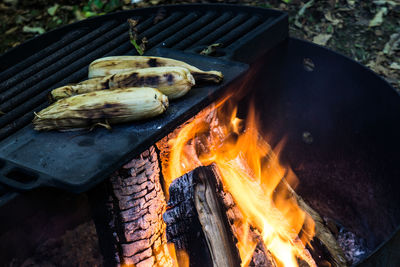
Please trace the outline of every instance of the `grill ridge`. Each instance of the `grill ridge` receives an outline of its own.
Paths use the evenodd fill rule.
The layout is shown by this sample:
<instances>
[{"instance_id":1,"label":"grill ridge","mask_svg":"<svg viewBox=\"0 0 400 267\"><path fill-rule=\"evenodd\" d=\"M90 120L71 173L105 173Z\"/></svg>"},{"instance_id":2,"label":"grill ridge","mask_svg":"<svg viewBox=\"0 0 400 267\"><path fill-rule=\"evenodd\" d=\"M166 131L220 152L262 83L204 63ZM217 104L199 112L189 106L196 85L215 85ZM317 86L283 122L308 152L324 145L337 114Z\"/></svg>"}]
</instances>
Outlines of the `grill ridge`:
<instances>
[{"instance_id":1,"label":"grill ridge","mask_svg":"<svg viewBox=\"0 0 400 267\"><path fill-rule=\"evenodd\" d=\"M8 80L4 83L0 84L0 92L4 92L11 87L16 85L19 82L23 81L33 74L39 69L43 69L47 67L55 62L59 59L73 51L77 50L81 47L95 38L98 38L107 31L113 27L118 23L115 21L111 21L106 23L97 29L78 39L73 42L61 47L58 51L41 58L37 63L31 65L30 67L19 73L19 75L14 76ZM8 98L14 96L14 94L11 94L0 97L0 103L4 102Z\"/></svg>"},{"instance_id":2,"label":"grill ridge","mask_svg":"<svg viewBox=\"0 0 400 267\"><path fill-rule=\"evenodd\" d=\"M164 41L163 43L165 43L165 47L173 47L179 42L190 36L196 31L204 26L208 23L216 18L217 14L216 12L207 12L206 14L202 16L197 20L195 21L183 28L178 32Z\"/></svg>"},{"instance_id":3,"label":"grill ridge","mask_svg":"<svg viewBox=\"0 0 400 267\"><path fill-rule=\"evenodd\" d=\"M257 16L254 16L249 19L242 24L235 28L224 36L215 41L215 43L221 43L223 47L226 47L237 40L242 38L243 34L247 32L253 28L254 26L258 26L261 22L261 18Z\"/></svg>"},{"instance_id":4,"label":"grill ridge","mask_svg":"<svg viewBox=\"0 0 400 267\"><path fill-rule=\"evenodd\" d=\"M11 123L5 125L4 127L0 128L0 141L27 125L32 121L33 117L33 112L29 112L24 114L20 117L16 119ZM46 107L47 105L46 103L42 103L41 105L34 108L33 111L38 111Z\"/></svg>"},{"instance_id":5,"label":"grill ridge","mask_svg":"<svg viewBox=\"0 0 400 267\"><path fill-rule=\"evenodd\" d=\"M188 48L194 43L198 41L205 36L210 33L222 24L226 23L229 20L233 17L233 13L231 12L226 12L215 20L191 36L189 36L184 40L180 43L175 46L176 49L180 49L184 50Z\"/></svg>"},{"instance_id":6,"label":"grill ridge","mask_svg":"<svg viewBox=\"0 0 400 267\"><path fill-rule=\"evenodd\" d=\"M270 26L274 19L272 18L267 18L266 21L259 25L251 31L247 33L241 38L235 42L232 43L225 47L233 51L237 50L238 49L243 45L244 45L246 39L250 38L250 37L255 35L259 32L263 31L266 28L270 28Z\"/></svg>"},{"instance_id":7,"label":"grill ridge","mask_svg":"<svg viewBox=\"0 0 400 267\"><path fill-rule=\"evenodd\" d=\"M209 45L215 42L215 40L216 40L222 36L227 33L235 27L237 26L247 19L248 19L249 15L245 13L240 13L238 14L237 14L231 19L222 26L208 35L208 36L196 43L195 46L200 45Z\"/></svg>"},{"instance_id":8,"label":"grill ridge","mask_svg":"<svg viewBox=\"0 0 400 267\"><path fill-rule=\"evenodd\" d=\"M192 12L170 26L170 28L167 28L160 32L154 37L149 40L149 45L148 43L149 48L156 46L165 46L163 41L172 35L173 36L177 33L183 28L187 26L194 21L199 17L199 14L195 12ZM173 27L173 32L169 29Z\"/></svg>"},{"instance_id":9,"label":"grill ridge","mask_svg":"<svg viewBox=\"0 0 400 267\"><path fill-rule=\"evenodd\" d=\"M0 73L0 83L8 79L12 79L12 75L13 76L27 67L33 64L42 58L49 56L50 54L59 49L64 45L64 43L72 42L78 39L88 31L87 28L81 28L65 34L59 41L52 44L38 52L7 69ZM0 92L4 91L0 85Z\"/></svg>"},{"instance_id":10,"label":"grill ridge","mask_svg":"<svg viewBox=\"0 0 400 267\"><path fill-rule=\"evenodd\" d=\"M64 57L53 64L41 70L34 75L20 83L16 86L4 93L2 98L6 101L0 105L0 110L7 112L36 93L42 88L46 88L51 85L55 79L63 76L65 70L70 68L70 66L82 61L82 59L87 57L85 54L89 51L94 51L106 43L106 45L115 42L116 39L121 39L121 33L126 32L127 26L125 23L120 25L104 35L98 37L87 44L86 49L78 49L71 53L65 55ZM41 86L37 86L37 84L42 84ZM60 73L61 69L63 73Z\"/></svg>"},{"instance_id":11,"label":"grill ridge","mask_svg":"<svg viewBox=\"0 0 400 267\"><path fill-rule=\"evenodd\" d=\"M171 36L171 30L175 31L174 32L174 33L178 31L189 23L193 22L198 17L198 13L192 12L183 17L176 21L168 27L159 31L156 35L148 39L147 49L151 48L155 46L160 45L161 42L170 36Z\"/></svg>"},{"instance_id":12,"label":"grill ridge","mask_svg":"<svg viewBox=\"0 0 400 267\"><path fill-rule=\"evenodd\" d=\"M139 38L141 38L146 37L148 40L157 34L165 28L167 28L171 26L171 24L172 24L184 17L184 13L180 12L178 12L173 14L167 18L158 23L154 25L149 29L148 29L143 32L140 32L139 30ZM137 25L139 26L142 24L140 23Z\"/></svg>"}]
</instances>

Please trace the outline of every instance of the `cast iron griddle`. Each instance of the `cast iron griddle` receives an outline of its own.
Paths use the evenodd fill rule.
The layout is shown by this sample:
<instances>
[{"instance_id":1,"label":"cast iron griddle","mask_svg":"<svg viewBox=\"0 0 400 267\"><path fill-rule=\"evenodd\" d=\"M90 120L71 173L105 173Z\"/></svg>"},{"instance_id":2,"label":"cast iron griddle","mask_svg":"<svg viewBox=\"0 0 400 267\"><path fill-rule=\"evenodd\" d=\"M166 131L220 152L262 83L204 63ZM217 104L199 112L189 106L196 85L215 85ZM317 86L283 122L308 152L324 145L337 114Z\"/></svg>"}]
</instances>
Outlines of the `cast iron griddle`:
<instances>
[{"instance_id":1,"label":"cast iron griddle","mask_svg":"<svg viewBox=\"0 0 400 267\"><path fill-rule=\"evenodd\" d=\"M188 55L178 51L160 49L151 55L164 56L184 61L204 70L218 70L224 74L223 84L194 87L186 96L171 102L169 107L165 113L158 117L144 121L128 123L123 125L113 126L111 131L105 129L97 128L92 131L66 132L51 131L47 132L38 132L33 130L33 126L29 125L1 143L0 158L8 160L1 170L1 181L10 186L26 190L41 186L53 186L65 188L74 192L83 192L106 177L127 161L141 152L173 130L178 125L194 115L212 101L232 82L248 69L249 65L197 55ZM26 180L22 183L8 177Z\"/></svg>"},{"instance_id":2,"label":"cast iron griddle","mask_svg":"<svg viewBox=\"0 0 400 267\"><path fill-rule=\"evenodd\" d=\"M107 177L131 158L144 150L217 98L236 79L247 70L248 65L287 38L288 34L288 23L287 14L279 11L235 5L202 5L180 5L130 10L93 18L60 28L35 38L0 56L0 110L5 113L0 117L0 200L5 197L1 195L1 186L5 185L7 190L27 190L41 186L52 186L75 192L85 191ZM37 112L48 105L46 97L50 90L69 83L73 83L86 79L89 62L101 57L116 55L133 55L137 54L129 40L127 18L138 19L138 39L147 38L147 55L165 56L181 60L205 70L220 70L225 76L222 84L194 88L184 97L172 102L166 113L154 119L117 126L113 126L113 131L98 128L91 132L35 132L32 127L33 112ZM199 52L208 46L220 42L216 56L200 56Z\"/></svg>"}]
</instances>

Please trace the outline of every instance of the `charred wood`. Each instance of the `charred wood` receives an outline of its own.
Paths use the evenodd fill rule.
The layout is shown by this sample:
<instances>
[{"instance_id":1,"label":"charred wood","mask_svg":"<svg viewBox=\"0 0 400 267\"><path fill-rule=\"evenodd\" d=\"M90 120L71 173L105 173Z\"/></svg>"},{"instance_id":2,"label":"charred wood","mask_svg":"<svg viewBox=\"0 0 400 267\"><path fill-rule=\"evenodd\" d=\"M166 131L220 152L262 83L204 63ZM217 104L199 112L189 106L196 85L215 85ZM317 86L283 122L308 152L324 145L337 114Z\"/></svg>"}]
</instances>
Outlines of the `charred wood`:
<instances>
[{"instance_id":1,"label":"charred wood","mask_svg":"<svg viewBox=\"0 0 400 267\"><path fill-rule=\"evenodd\" d=\"M188 173L177 179L172 182L169 189L170 198L167 205L167 209L163 216L163 218L166 224L166 234L168 242L172 242L174 245L176 250L179 251L183 250L188 254L191 267L212 266L213 263L202 228L201 224L197 216L197 212L195 207L194 200L195 185L192 173Z\"/></svg>"},{"instance_id":2,"label":"charred wood","mask_svg":"<svg viewBox=\"0 0 400 267\"><path fill-rule=\"evenodd\" d=\"M184 250L189 254L190 266L240 266L240 259L236 245L236 241L228 220L229 219L226 213L226 205L221 197L223 193L222 185L217 175L215 167L212 165L205 167L199 167L192 171L174 180L171 184L169 189L170 197L167 210L164 214L163 218L167 226L167 239L177 247ZM204 251L207 253L202 258L195 255Z\"/></svg>"},{"instance_id":3,"label":"charred wood","mask_svg":"<svg viewBox=\"0 0 400 267\"><path fill-rule=\"evenodd\" d=\"M106 267L111 267L120 265L121 261L118 251L116 237L115 233L116 231L115 226L113 202L111 195L110 188L108 184L102 183L88 193L92 213L92 217L96 227L96 231L98 236L98 241L101 253L103 257L103 265Z\"/></svg>"},{"instance_id":4,"label":"charred wood","mask_svg":"<svg viewBox=\"0 0 400 267\"><path fill-rule=\"evenodd\" d=\"M161 218L166 206L164 196L159 179L160 171L158 164L157 154L153 146L138 157L133 159L110 177L107 187L108 200L105 206L106 208L107 220L105 227L97 227L98 230L112 231L112 235L106 235L107 239L100 243L108 243L105 247L113 251L114 263L104 262L108 266L172 266L172 262L166 245L165 224ZM103 234L99 234L101 239ZM112 252L105 252L109 254Z\"/></svg>"},{"instance_id":5,"label":"charred wood","mask_svg":"<svg viewBox=\"0 0 400 267\"><path fill-rule=\"evenodd\" d=\"M348 266L347 262L343 252L338 243L335 237L329 228L319 214L313 209L288 185L287 185L289 189L297 201L299 206L308 214L310 215L313 220L315 224L315 235L310 244L312 248L308 249L311 253L318 266Z\"/></svg>"}]
</instances>

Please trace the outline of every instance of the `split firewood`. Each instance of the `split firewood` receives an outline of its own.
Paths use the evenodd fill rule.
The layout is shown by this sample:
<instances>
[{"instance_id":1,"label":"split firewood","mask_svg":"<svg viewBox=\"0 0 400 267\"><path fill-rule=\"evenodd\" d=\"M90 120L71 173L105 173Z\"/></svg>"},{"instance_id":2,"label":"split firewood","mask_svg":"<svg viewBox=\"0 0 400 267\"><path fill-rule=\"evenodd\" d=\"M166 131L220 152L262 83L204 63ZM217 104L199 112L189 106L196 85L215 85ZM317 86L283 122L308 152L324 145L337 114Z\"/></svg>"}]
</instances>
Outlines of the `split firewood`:
<instances>
[{"instance_id":1,"label":"split firewood","mask_svg":"<svg viewBox=\"0 0 400 267\"><path fill-rule=\"evenodd\" d=\"M299 207L309 214L314 221L315 225L315 235L310 245L314 248L309 250L316 261L318 266L347 266L347 261L342 250L333 234L326 225L324 221L319 214L306 203L290 186L287 182L286 184L291 193L296 199L298 203ZM326 257L317 257L322 254Z\"/></svg>"},{"instance_id":2,"label":"split firewood","mask_svg":"<svg viewBox=\"0 0 400 267\"><path fill-rule=\"evenodd\" d=\"M250 228L249 225L243 225L242 222L243 216L237 205L235 204L232 196L230 193L223 190L218 190L218 196L222 201L225 209L225 213L228 219L229 226L235 238L243 234L244 231L248 231L247 236L249 242L257 245L250 260L248 266L253 267L276 267L277 265L274 260L272 255L266 248L259 233L254 229ZM216 165L213 165L206 168L212 168L214 174L214 178L208 178L211 179L215 179L219 181L220 179ZM246 259L241 259L242 263Z\"/></svg>"},{"instance_id":3,"label":"split firewood","mask_svg":"<svg viewBox=\"0 0 400 267\"><path fill-rule=\"evenodd\" d=\"M240 230L234 223L242 217L240 212L234 204L233 200L230 194L224 191L215 165L205 167L200 167L174 180L169 189L170 197L167 210L164 214L164 220L167 225L167 238L169 242L173 242L177 247L184 250L189 254L190 266L240 266L241 260L236 245L236 236ZM257 244L256 250L250 262L250 266L260 266L271 267L276 266L271 255L264 247L260 237L255 232L251 232L249 238L252 238ZM203 251L208 255L200 258L195 256Z\"/></svg>"},{"instance_id":4,"label":"split firewood","mask_svg":"<svg viewBox=\"0 0 400 267\"><path fill-rule=\"evenodd\" d=\"M192 242L202 243L206 243L206 248L214 266L239 266L241 260L238 254L235 237L239 236L244 229L240 224L242 216L231 195L223 190L217 167L213 165L200 167L174 180L170 187L170 197L167 210L163 216L167 226L167 240L176 244L189 253L189 259L196 259L191 255L198 253L198 249L193 246ZM309 248L310 252L318 266L346 266L346 262L341 250L332 234L324 224L320 216L310 207L284 182L282 186L288 186L292 195L299 203L300 207L314 219L316 234L311 243L313 249ZM259 234L253 229L249 229L249 240L257 245L248 266L276 266L274 259L263 243ZM305 262L301 261L300 266L308 266ZM234 262L229 262L233 256ZM190 266L200 266L195 263ZM195 236L195 240L189 241ZM218 262L214 259L218 257Z\"/></svg>"},{"instance_id":5,"label":"split firewood","mask_svg":"<svg viewBox=\"0 0 400 267\"><path fill-rule=\"evenodd\" d=\"M166 205L164 196L159 179L160 170L158 164L157 154L154 147L151 148L129 162L111 176L109 185L110 199L107 204L110 217L108 224L109 228L113 231L113 237L111 241L115 248L114 262L113 266L134 266L138 267L149 266L172 266L172 261L167 248L165 230L166 226L162 219L162 215L165 210Z\"/></svg>"},{"instance_id":6,"label":"split firewood","mask_svg":"<svg viewBox=\"0 0 400 267\"><path fill-rule=\"evenodd\" d=\"M213 168L201 167L173 181L169 188L170 198L168 204L168 208L163 217L167 225L167 239L175 244L178 249L183 249L189 254L190 266L239 266L240 261L233 234L230 229L224 208L217 194L218 190L222 190L221 184L216 180L208 179L213 176L208 172L213 171Z\"/></svg>"}]
</instances>

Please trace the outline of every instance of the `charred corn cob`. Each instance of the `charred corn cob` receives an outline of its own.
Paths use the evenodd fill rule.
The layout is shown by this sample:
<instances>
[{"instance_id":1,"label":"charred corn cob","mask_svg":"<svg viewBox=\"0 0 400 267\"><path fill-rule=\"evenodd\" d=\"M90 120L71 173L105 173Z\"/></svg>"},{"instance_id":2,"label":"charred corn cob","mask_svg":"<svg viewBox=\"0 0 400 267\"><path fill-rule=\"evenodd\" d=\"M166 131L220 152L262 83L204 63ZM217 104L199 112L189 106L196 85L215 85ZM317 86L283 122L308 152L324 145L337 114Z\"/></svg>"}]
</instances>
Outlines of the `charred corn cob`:
<instances>
[{"instance_id":1,"label":"charred corn cob","mask_svg":"<svg viewBox=\"0 0 400 267\"><path fill-rule=\"evenodd\" d=\"M100 77L123 72L130 71L143 68L156 67L164 67L168 66L173 67L182 67L186 68L190 71L197 83L208 82L213 82L218 83L222 81L223 77L222 73L218 71L203 71L184 62L172 59L160 57L138 56L113 56L111 57L106 57L98 59L92 62L89 67L89 78Z\"/></svg>"},{"instance_id":2,"label":"charred corn cob","mask_svg":"<svg viewBox=\"0 0 400 267\"><path fill-rule=\"evenodd\" d=\"M104 77L93 78L74 85L69 85L54 89L49 96L50 100L54 101L74 95L107 89L114 89L132 87L153 87L158 89L170 99L175 99L180 97L187 93L195 83L194 78L186 68L178 67L157 67L153 68L140 69L132 71L115 74Z\"/></svg>"},{"instance_id":3,"label":"charred corn cob","mask_svg":"<svg viewBox=\"0 0 400 267\"><path fill-rule=\"evenodd\" d=\"M168 98L157 89L145 87L139 88L132 88L98 91L74 96L59 100L35 115L33 122L35 130L72 130L92 127L97 124L103 125L120 123L149 118L162 114L168 108Z\"/></svg>"},{"instance_id":4,"label":"charred corn cob","mask_svg":"<svg viewBox=\"0 0 400 267\"><path fill-rule=\"evenodd\" d=\"M121 88L135 86L149 86L154 87L161 91L163 94L167 95L169 99L176 99L186 94L196 82L188 69L181 67L156 67L152 68L139 69L129 72L118 73L109 77L109 85L110 89Z\"/></svg>"}]
</instances>

